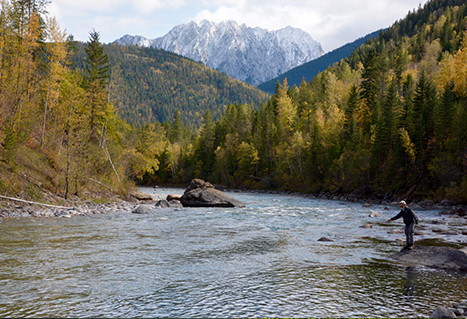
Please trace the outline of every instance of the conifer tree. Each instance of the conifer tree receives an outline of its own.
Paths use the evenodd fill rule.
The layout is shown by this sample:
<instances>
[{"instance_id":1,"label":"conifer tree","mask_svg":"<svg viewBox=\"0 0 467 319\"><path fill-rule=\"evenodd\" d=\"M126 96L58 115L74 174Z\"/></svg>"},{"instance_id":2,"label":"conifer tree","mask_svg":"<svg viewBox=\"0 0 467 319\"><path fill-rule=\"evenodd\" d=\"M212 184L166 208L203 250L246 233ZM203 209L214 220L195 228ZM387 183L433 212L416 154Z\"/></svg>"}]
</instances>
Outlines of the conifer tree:
<instances>
[{"instance_id":1,"label":"conifer tree","mask_svg":"<svg viewBox=\"0 0 467 319\"><path fill-rule=\"evenodd\" d=\"M97 134L98 124L102 124L105 120L105 110L108 103L108 93L106 89L107 82L110 77L110 65L108 57L104 52L104 46L99 41L100 34L94 30L89 33L89 40L85 49L87 55L85 59L86 67L87 85L89 112L89 123L91 136L95 136Z\"/></svg>"},{"instance_id":2,"label":"conifer tree","mask_svg":"<svg viewBox=\"0 0 467 319\"><path fill-rule=\"evenodd\" d=\"M375 122L375 118L377 114L378 105L379 89L380 82L379 81L380 76L378 67L376 50L372 49L365 60L360 91L360 96L362 100L360 115L360 120L364 133L368 135L370 134L370 125Z\"/></svg>"}]
</instances>

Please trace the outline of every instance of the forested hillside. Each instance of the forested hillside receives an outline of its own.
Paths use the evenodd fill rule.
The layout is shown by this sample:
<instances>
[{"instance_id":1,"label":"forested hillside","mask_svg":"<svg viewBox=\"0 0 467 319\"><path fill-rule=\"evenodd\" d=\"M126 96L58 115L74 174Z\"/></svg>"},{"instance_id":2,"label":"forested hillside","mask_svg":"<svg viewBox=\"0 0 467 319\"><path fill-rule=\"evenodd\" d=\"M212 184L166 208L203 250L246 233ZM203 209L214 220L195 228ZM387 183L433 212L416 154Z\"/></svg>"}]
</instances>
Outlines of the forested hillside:
<instances>
[{"instance_id":1,"label":"forested hillside","mask_svg":"<svg viewBox=\"0 0 467 319\"><path fill-rule=\"evenodd\" d=\"M177 111L183 122L193 128L200 126L204 114L208 108L216 120L225 112L228 104L251 104L258 108L260 102L265 101L269 98L267 94L252 86L228 76L224 73L209 68L202 64L175 54L159 49L134 46L121 46L117 44L105 45L104 51L108 56L113 69L109 87L110 97L113 101L119 115L128 122L138 125L150 123L172 121ZM72 59L80 71L85 69L84 59L85 55L84 43L77 43L77 52Z\"/></svg>"},{"instance_id":2,"label":"forested hillside","mask_svg":"<svg viewBox=\"0 0 467 319\"><path fill-rule=\"evenodd\" d=\"M465 38L467 7L463 1L434 0L416 10L353 52L350 57L319 74L310 82L302 82L299 87L290 88L286 81L276 88L275 95L257 111L245 105L231 105L218 121L212 122L210 114L206 114L203 127L197 140L176 154L177 161L168 163L165 159L174 155L164 151L159 157L161 168L156 174L144 175L143 182L186 182L193 177L204 178L212 182L230 185L318 192L324 191L347 193L364 186L374 191L381 199L396 194L467 201L467 42Z\"/></svg>"},{"instance_id":3,"label":"forested hillside","mask_svg":"<svg viewBox=\"0 0 467 319\"><path fill-rule=\"evenodd\" d=\"M327 53L320 57L290 70L274 79L258 85L258 88L263 91L274 94L277 83L282 83L286 77L290 87L299 86L302 80L309 81L313 79L318 73L323 71L337 62L350 56L352 52L363 44L369 39L374 37L378 37L380 31L376 31L332 51Z\"/></svg>"},{"instance_id":4,"label":"forested hillside","mask_svg":"<svg viewBox=\"0 0 467 319\"><path fill-rule=\"evenodd\" d=\"M157 57L157 51L138 53L138 48L107 47L108 52L116 50L120 58L109 58L99 40L99 32L92 31L81 58L75 62L84 66L78 70L71 64L73 41L69 40L53 18L45 19L41 13L44 1L3 1L0 17L0 193L30 199L44 200L44 189L59 195L64 199L110 189L123 195L133 186L132 181L149 184L188 184L193 177L228 186L348 194L358 188L383 200L396 195L412 198L448 199L467 202L467 41L465 35L467 24L467 6L463 1L434 0L421 7L354 51L350 56L320 73L312 80L290 88L286 80L276 87L275 94L256 109L250 102L230 104L216 121L209 106L204 109L189 95L187 104L193 115L203 114L201 129L191 129L192 119L183 124L184 110L182 106L174 106L173 121L161 124L149 111L154 107L145 96L153 84L139 78L140 74L164 75L154 82L176 96L185 94L189 86L177 92L178 83L184 80L171 74L195 74L203 95L210 99L220 99L216 77L187 60L164 60L156 70L153 62ZM133 112L134 100L148 107L143 119ZM118 110L136 123L155 122L138 126L127 125L119 115ZM128 70L119 61L137 60ZM223 92L238 92L225 87ZM130 81L131 90L124 81Z\"/></svg>"},{"instance_id":5,"label":"forested hillside","mask_svg":"<svg viewBox=\"0 0 467 319\"><path fill-rule=\"evenodd\" d=\"M124 194L134 186L126 170L133 165L143 166L132 145L128 139L129 128L116 113L113 105L109 100L108 88L111 66L99 40L99 33L92 30L86 48L84 72L74 71L71 65L72 43L54 17L45 17L46 1L1 1L0 22L0 193L4 196L17 197L28 200L47 202L65 201L71 198L96 198L101 193L112 189L113 193Z\"/></svg>"}]
</instances>

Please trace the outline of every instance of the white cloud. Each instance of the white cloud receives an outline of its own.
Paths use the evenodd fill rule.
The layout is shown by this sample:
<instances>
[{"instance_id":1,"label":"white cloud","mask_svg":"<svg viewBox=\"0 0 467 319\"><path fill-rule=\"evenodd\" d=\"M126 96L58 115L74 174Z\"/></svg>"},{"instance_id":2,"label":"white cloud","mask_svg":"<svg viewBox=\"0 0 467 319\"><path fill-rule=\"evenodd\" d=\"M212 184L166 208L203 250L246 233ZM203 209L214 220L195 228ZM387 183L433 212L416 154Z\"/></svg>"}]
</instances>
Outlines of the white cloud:
<instances>
[{"instance_id":1,"label":"white cloud","mask_svg":"<svg viewBox=\"0 0 467 319\"><path fill-rule=\"evenodd\" d=\"M329 51L379 29L388 27L397 20L403 18L408 11L418 6L419 0L363 0L355 1L345 0L323 1L319 0L305 1L290 0L262 1L249 1L217 0L218 7L213 9L205 9L197 13L194 17L195 22L205 19L217 22L230 19L253 27L257 26L268 29L278 29L289 25L303 29L322 44L325 51Z\"/></svg>"},{"instance_id":2,"label":"white cloud","mask_svg":"<svg viewBox=\"0 0 467 319\"><path fill-rule=\"evenodd\" d=\"M174 26L194 20L198 22L205 19L217 22L231 19L252 27L259 27L274 31L289 25L305 30L316 40L321 42L324 50L329 51L379 29L388 27L397 20L404 18L408 11L418 7L420 0L336 0L330 1L312 0L172 0L54 0L48 9L51 14L56 16L63 28L67 29L79 40L87 40L89 30L93 28L101 32L101 41L111 42L125 34L137 34L152 38L164 35Z\"/></svg>"}]
</instances>

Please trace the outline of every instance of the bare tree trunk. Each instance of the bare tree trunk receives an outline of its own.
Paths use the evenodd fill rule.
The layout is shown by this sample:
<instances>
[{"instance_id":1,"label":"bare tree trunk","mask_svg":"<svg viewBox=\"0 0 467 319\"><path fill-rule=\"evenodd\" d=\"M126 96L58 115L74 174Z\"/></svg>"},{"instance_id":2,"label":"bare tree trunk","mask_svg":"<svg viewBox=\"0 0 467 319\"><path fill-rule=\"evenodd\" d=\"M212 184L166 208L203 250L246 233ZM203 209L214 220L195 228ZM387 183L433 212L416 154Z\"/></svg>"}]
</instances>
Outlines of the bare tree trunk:
<instances>
[{"instance_id":1,"label":"bare tree trunk","mask_svg":"<svg viewBox=\"0 0 467 319\"><path fill-rule=\"evenodd\" d=\"M45 139L46 120L47 114L48 105L49 97L49 93L50 81L49 79L47 86L47 91L45 104L44 109L43 121L42 134L41 143L41 147L44 147Z\"/></svg>"},{"instance_id":2,"label":"bare tree trunk","mask_svg":"<svg viewBox=\"0 0 467 319\"><path fill-rule=\"evenodd\" d=\"M127 193L126 192L122 184L118 173L114 165L111 157L107 147L106 141L106 137L107 123L108 119L107 119L102 131L102 136L100 142L99 140L100 145L107 157L112 167L116 177L118 181L123 194Z\"/></svg>"},{"instance_id":3,"label":"bare tree trunk","mask_svg":"<svg viewBox=\"0 0 467 319\"><path fill-rule=\"evenodd\" d=\"M66 169L65 184L66 188L65 193L65 200L69 199L68 198L69 188L69 180L70 162L70 155L69 144L70 142L69 131L67 131L67 145L66 143L67 159Z\"/></svg>"}]
</instances>

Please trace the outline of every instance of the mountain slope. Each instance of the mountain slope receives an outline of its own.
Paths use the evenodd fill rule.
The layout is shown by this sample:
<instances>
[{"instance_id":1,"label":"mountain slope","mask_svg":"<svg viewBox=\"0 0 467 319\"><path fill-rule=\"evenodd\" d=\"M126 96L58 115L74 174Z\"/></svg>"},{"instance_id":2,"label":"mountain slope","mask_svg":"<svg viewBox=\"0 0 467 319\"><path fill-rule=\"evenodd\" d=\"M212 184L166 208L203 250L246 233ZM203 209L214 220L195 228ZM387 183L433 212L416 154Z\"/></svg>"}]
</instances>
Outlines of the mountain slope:
<instances>
[{"instance_id":1,"label":"mountain slope","mask_svg":"<svg viewBox=\"0 0 467 319\"><path fill-rule=\"evenodd\" d=\"M145 39L144 37L127 35L114 42L122 45L130 44L160 48L204 63L211 68L216 69L240 80L255 85L262 83L297 66L317 58L323 54L322 46L308 34L300 29L288 27L275 31L269 31L264 29L247 27L245 24L239 25L233 20L225 21L218 24L204 20L199 24L192 22L174 27L169 33L162 37L152 40Z\"/></svg>"},{"instance_id":2,"label":"mountain slope","mask_svg":"<svg viewBox=\"0 0 467 319\"><path fill-rule=\"evenodd\" d=\"M278 80L281 84L286 77L289 85L292 86L294 85L299 86L303 78L307 81L309 81L320 72L324 71L331 65L350 55L356 47L358 47L363 44L367 40L373 37L377 37L380 31L376 31L345 45L322 56L316 59L292 69L284 73L273 79L258 85L258 88L265 92L274 93Z\"/></svg>"},{"instance_id":3,"label":"mountain slope","mask_svg":"<svg viewBox=\"0 0 467 319\"><path fill-rule=\"evenodd\" d=\"M126 46L113 44L105 46L105 52L109 57L112 67L112 75L110 89L110 95L116 106L119 114L130 123L137 125L153 122L158 122L172 121L177 111L181 112L179 117L188 125L197 127L201 124L203 116L207 109L210 109L214 119L218 118L225 110L228 104L251 104L258 106L261 101L267 100L267 94L252 86L230 77L223 73L209 68L202 64L163 50L152 48L144 48L130 45ZM78 50L73 59L78 68L84 69L84 46L81 42Z\"/></svg>"}]
</instances>

